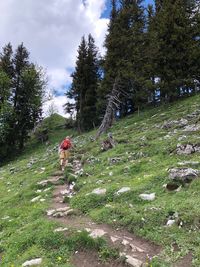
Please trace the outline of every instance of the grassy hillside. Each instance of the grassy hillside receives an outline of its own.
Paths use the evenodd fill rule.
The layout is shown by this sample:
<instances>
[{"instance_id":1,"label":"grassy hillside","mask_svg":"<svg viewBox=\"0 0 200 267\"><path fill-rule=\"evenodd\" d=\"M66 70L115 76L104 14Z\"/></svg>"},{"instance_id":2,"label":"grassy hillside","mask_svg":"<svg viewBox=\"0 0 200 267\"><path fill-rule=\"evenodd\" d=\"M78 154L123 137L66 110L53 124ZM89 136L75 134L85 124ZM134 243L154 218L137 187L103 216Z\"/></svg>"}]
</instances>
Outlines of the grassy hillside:
<instances>
[{"instance_id":1,"label":"grassy hillside","mask_svg":"<svg viewBox=\"0 0 200 267\"><path fill-rule=\"evenodd\" d=\"M103 135L100 140L94 142L91 137L96 133L92 132L73 138L75 146L73 157L81 159L83 166L83 173L76 176L76 186L77 194L70 201L72 207L76 208L92 217L95 221L108 223L116 227L121 226L138 235L162 245L163 251L161 255L153 261L153 266L172 266L178 259L192 251L193 255L193 266L200 266L200 206L199 201L200 179L196 179L188 185L181 186L180 191L169 191L163 186L170 181L168 170L173 167L180 167L179 164L185 162L185 166L200 170L199 152L188 155L177 155L176 150L177 144L198 144L200 139L198 127L193 131L186 129L187 125L192 125L200 126L200 95L171 104L156 108L152 108L119 121L110 129L117 144L116 147L103 153L100 148L100 142L107 137ZM40 256L45 260L41 266L57 266L70 267L70 255L81 243L90 246L84 233L72 233L69 237L65 237L61 234L52 232L56 225L45 217L45 212L51 200L52 187L47 191L38 192L37 182L45 179L58 169L58 158L56 145L65 136L71 133L56 125L52 130L50 137L51 146L39 145L33 140L23 155L16 160L0 168L0 198L1 202L0 217L0 250L1 266L20 266L25 260ZM155 200L151 201L142 200L139 195L144 193L155 193ZM96 188L106 189L106 194L102 195L89 194ZM130 187L128 192L120 194L115 193L123 187ZM171 227L165 227L169 219L176 221ZM44 200L37 202L30 202L39 195ZM186 126L181 125L180 119L187 119Z\"/></svg>"}]
</instances>

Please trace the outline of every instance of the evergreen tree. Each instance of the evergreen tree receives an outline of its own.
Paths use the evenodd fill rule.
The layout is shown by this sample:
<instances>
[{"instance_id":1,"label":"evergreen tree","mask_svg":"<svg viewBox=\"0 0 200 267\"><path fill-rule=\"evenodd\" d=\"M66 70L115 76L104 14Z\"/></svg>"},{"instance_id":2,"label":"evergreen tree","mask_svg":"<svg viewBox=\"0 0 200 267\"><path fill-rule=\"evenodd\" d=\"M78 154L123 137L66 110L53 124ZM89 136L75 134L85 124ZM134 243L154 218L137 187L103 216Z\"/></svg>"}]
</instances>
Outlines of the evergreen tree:
<instances>
[{"instance_id":1,"label":"evergreen tree","mask_svg":"<svg viewBox=\"0 0 200 267\"><path fill-rule=\"evenodd\" d=\"M72 75L72 84L70 89L66 94L70 99L74 99L75 102L76 116L77 127L80 133L83 129L83 107L84 105L87 82L87 70L86 66L87 56L88 55L87 50L87 46L86 42L85 37L82 37L81 44L80 44L78 49L78 53L75 70L73 74Z\"/></svg>"},{"instance_id":2,"label":"evergreen tree","mask_svg":"<svg viewBox=\"0 0 200 267\"><path fill-rule=\"evenodd\" d=\"M84 130L88 130L92 128L96 125L98 124L97 112L96 108L97 98L97 93L100 76L99 78L99 69L98 50L96 46L95 47L95 43L94 39L91 34L89 34L88 39L87 55L86 66L87 83L87 87L85 95L85 99L83 109L83 124Z\"/></svg>"},{"instance_id":3,"label":"evergreen tree","mask_svg":"<svg viewBox=\"0 0 200 267\"><path fill-rule=\"evenodd\" d=\"M144 90L144 84L146 79L144 71L144 36L145 18L141 0L121 0L119 10L116 10L116 1L113 1L112 6L111 18L109 27L109 31L105 43L107 50L104 67L105 75L102 85L104 96L107 88L107 93L109 93L112 88L115 79L118 77L120 81L120 88L125 92L121 99L120 115L122 116L127 114L133 110L137 106L139 102L144 102L147 98L146 93Z\"/></svg>"},{"instance_id":4,"label":"evergreen tree","mask_svg":"<svg viewBox=\"0 0 200 267\"><path fill-rule=\"evenodd\" d=\"M20 86L18 89L18 100L17 104L15 108L16 119L15 128L15 132L18 136L17 144L20 150L22 149L26 140L27 140L29 131L33 129L35 125L35 123L39 121L42 115L42 98L43 98L45 82L44 81L41 70L37 70L33 64L29 64L31 65L27 68L23 69L21 73L20 80Z\"/></svg>"},{"instance_id":5,"label":"evergreen tree","mask_svg":"<svg viewBox=\"0 0 200 267\"><path fill-rule=\"evenodd\" d=\"M0 122L1 126L0 137L0 158L4 158L11 151L22 149L26 140L27 140L29 131L32 130L35 124L41 116L42 99L45 87L45 81L41 69L37 69L29 60L29 53L22 43L17 49L14 55L12 51L12 46L9 44L3 48L3 51L0 55Z\"/></svg>"},{"instance_id":6,"label":"evergreen tree","mask_svg":"<svg viewBox=\"0 0 200 267\"><path fill-rule=\"evenodd\" d=\"M21 45L19 45L14 56L13 61L14 67L14 71L13 88L14 88L13 93L14 93L13 98L14 106L16 109L16 107L20 101L20 85L21 81L22 73L24 69L29 67L30 63L29 62L29 53L27 50L22 43Z\"/></svg>"},{"instance_id":7,"label":"evergreen tree","mask_svg":"<svg viewBox=\"0 0 200 267\"><path fill-rule=\"evenodd\" d=\"M7 74L3 71L0 68L0 110L1 110L4 104L8 104L10 96L11 88L11 81Z\"/></svg>"},{"instance_id":8,"label":"evergreen tree","mask_svg":"<svg viewBox=\"0 0 200 267\"><path fill-rule=\"evenodd\" d=\"M145 28L145 21L144 8L142 5L143 0L122 0L121 16L124 21L124 27L123 27L125 31L122 35L122 45L126 51L125 56L123 54L123 60L124 64L122 64L123 68L121 71L122 75L125 79L129 81L129 88L128 93L132 95L133 105L134 109L142 104L147 102L147 92L145 86L146 79L147 79L144 66L146 62L145 61L144 53L145 47L145 36L144 32Z\"/></svg>"},{"instance_id":9,"label":"evergreen tree","mask_svg":"<svg viewBox=\"0 0 200 267\"><path fill-rule=\"evenodd\" d=\"M90 34L88 38L88 43L86 42L85 37L82 38L81 43L78 49L78 55L76 63L75 71L72 75L73 81L70 90L66 94L70 99L74 99L75 103L76 114L76 118L77 126L79 131L87 130L91 129L97 120L96 111L96 100L97 102L96 93L99 79L98 68L98 52L93 38ZM65 106L65 110L71 109L71 103L67 102Z\"/></svg>"},{"instance_id":10,"label":"evergreen tree","mask_svg":"<svg viewBox=\"0 0 200 267\"><path fill-rule=\"evenodd\" d=\"M188 1L174 0L176 1L168 0L162 0L162 8L158 10L156 15L157 31L157 40L159 47L156 64L157 66L157 73L160 80L161 99L166 99L173 100L175 99L184 93L188 93L194 86L194 81L191 75L191 69L192 65L191 56L194 52L194 46L196 42L193 37L193 26L191 22L191 14L188 10Z\"/></svg>"},{"instance_id":11,"label":"evergreen tree","mask_svg":"<svg viewBox=\"0 0 200 267\"><path fill-rule=\"evenodd\" d=\"M99 117L102 118L106 109L107 98L108 94L112 91L113 84L115 79L118 74L118 61L120 57L120 56L123 52L123 48L120 48L119 44L120 38L121 37L119 33L120 27L118 23L118 14L119 12L117 8L118 1L117 0L113 0L111 1L112 7L112 12L111 10L110 20L108 28L108 33L106 37L104 45L106 49L106 54L102 65L103 69L103 79L101 84L98 90L98 96L97 109Z\"/></svg>"},{"instance_id":12,"label":"evergreen tree","mask_svg":"<svg viewBox=\"0 0 200 267\"><path fill-rule=\"evenodd\" d=\"M9 42L4 48L3 46L3 50L1 54L0 52L0 69L5 72L7 76L11 79L12 79L14 74L13 57L13 53L12 46Z\"/></svg>"},{"instance_id":13,"label":"evergreen tree","mask_svg":"<svg viewBox=\"0 0 200 267\"><path fill-rule=\"evenodd\" d=\"M145 84L145 88L147 88L148 92L148 102L156 103L158 96L156 84L156 79L157 75L156 70L156 60L155 60L158 55L158 47L157 36L155 18L155 12L153 8L153 5L148 5L147 10L147 21L146 28L145 39L144 60L145 58L144 70L147 78Z\"/></svg>"}]
</instances>

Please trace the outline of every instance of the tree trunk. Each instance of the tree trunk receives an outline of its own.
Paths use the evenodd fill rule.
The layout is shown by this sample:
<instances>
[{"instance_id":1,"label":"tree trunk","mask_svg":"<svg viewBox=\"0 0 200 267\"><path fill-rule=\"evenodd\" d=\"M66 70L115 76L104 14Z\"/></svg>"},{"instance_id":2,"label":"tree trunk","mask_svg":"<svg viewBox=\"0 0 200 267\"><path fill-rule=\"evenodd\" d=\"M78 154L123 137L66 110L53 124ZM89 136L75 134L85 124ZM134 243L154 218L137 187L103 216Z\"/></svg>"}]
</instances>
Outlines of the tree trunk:
<instances>
[{"instance_id":1,"label":"tree trunk","mask_svg":"<svg viewBox=\"0 0 200 267\"><path fill-rule=\"evenodd\" d=\"M105 113L104 117L100 126L98 130L96 135L96 139L103 133L104 133L112 126L116 110L119 109L121 103L120 98L120 96L122 93L120 89L119 82L119 78L116 78L114 83L112 91L108 98L108 102Z\"/></svg>"}]
</instances>

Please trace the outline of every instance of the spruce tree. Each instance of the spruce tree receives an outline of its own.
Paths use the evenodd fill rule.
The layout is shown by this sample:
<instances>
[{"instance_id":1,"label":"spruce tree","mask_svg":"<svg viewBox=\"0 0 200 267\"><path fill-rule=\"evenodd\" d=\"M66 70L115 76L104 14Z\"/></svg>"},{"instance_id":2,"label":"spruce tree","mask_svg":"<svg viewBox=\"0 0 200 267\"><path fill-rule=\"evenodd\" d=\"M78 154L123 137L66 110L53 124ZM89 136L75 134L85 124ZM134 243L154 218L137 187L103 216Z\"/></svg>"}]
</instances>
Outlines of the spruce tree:
<instances>
[{"instance_id":1,"label":"spruce tree","mask_svg":"<svg viewBox=\"0 0 200 267\"><path fill-rule=\"evenodd\" d=\"M44 92L45 83L41 69L37 70L34 64L30 64L28 68L23 69L21 73L20 82L20 88L18 92L18 99L19 99L15 108L16 120L16 124L15 131L18 135L18 146L21 150L24 146L24 142L27 140L29 131L33 129L35 125L40 119L42 115L42 100Z\"/></svg>"},{"instance_id":2,"label":"spruce tree","mask_svg":"<svg viewBox=\"0 0 200 267\"><path fill-rule=\"evenodd\" d=\"M99 78L99 67L98 50L95 44L95 40L90 33L88 37L87 52L86 69L87 81L84 105L83 108L83 124L84 130L88 130L92 128L99 123L97 116L96 104L97 102L97 93L100 76Z\"/></svg>"},{"instance_id":3,"label":"spruce tree","mask_svg":"<svg viewBox=\"0 0 200 267\"><path fill-rule=\"evenodd\" d=\"M124 90L126 93L126 97L123 97L122 101L122 106L120 111L121 115L125 115L132 110L137 108L140 104L147 101L147 93L144 87L145 82L146 78L144 70L145 58L144 60L145 38L144 30L145 28L145 22L144 9L142 5L143 0L121 0L121 7L119 11L118 20L117 20L119 29L118 34L119 41L118 42L119 48L121 49L121 53L117 59L117 70L121 80L122 84L124 84Z\"/></svg>"},{"instance_id":4,"label":"spruce tree","mask_svg":"<svg viewBox=\"0 0 200 267\"><path fill-rule=\"evenodd\" d=\"M0 57L0 94L1 92L0 101L0 122L1 126L0 137L0 152L0 158L6 156L11 150L16 151L22 149L26 140L27 140L29 131L32 130L35 124L41 116L42 101L45 87L45 81L41 69L37 69L34 64L30 63L29 58L29 53L23 44L19 45L15 53L12 52L12 46L9 44L4 47Z\"/></svg>"},{"instance_id":5,"label":"spruce tree","mask_svg":"<svg viewBox=\"0 0 200 267\"><path fill-rule=\"evenodd\" d=\"M3 47L3 50L1 54L0 52L0 67L2 71L4 71L9 78L12 79L14 74L13 58L13 54L12 45L9 43Z\"/></svg>"},{"instance_id":6,"label":"spruce tree","mask_svg":"<svg viewBox=\"0 0 200 267\"><path fill-rule=\"evenodd\" d=\"M66 94L70 99L74 99L75 102L76 118L77 127L80 132L82 131L91 129L97 122L96 104L97 100L96 94L98 86L99 80L99 68L98 51L95 45L94 39L90 34L88 37L88 42L86 42L85 37L82 37L81 43L78 49L78 55L76 63L75 71L72 75L73 81L70 90ZM71 103L67 102L65 106L66 111L72 108Z\"/></svg>"},{"instance_id":7,"label":"spruce tree","mask_svg":"<svg viewBox=\"0 0 200 267\"><path fill-rule=\"evenodd\" d=\"M151 102L155 104L158 99L158 96L156 84L156 79L157 75L156 70L156 60L155 60L158 55L158 47L157 36L155 18L155 12L153 6L154 5L148 5L147 10L147 19L145 37L145 45L144 54L143 56L145 60L144 69L146 76L145 88L147 88L148 92L148 102Z\"/></svg>"},{"instance_id":8,"label":"spruce tree","mask_svg":"<svg viewBox=\"0 0 200 267\"><path fill-rule=\"evenodd\" d=\"M86 65L88 52L87 51L87 46L86 41L84 36L83 36L80 44L78 49L78 53L75 70L72 75L72 84L70 89L66 94L70 99L74 99L75 103L76 115L76 119L77 127L80 133L83 129L83 110L85 99L86 88L87 82L87 67Z\"/></svg>"},{"instance_id":9,"label":"spruce tree","mask_svg":"<svg viewBox=\"0 0 200 267\"><path fill-rule=\"evenodd\" d=\"M157 58L156 57L157 72L160 82L161 99L173 100L177 98L185 93L189 93L190 89L194 87L194 79L192 78L191 71L192 65L191 56L194 52L194 47L196 42L193 37L193 26L191 22L191 14L188 10L188 1L174 0L176 1L168 0L162 0L162 8L158 10L156 15L157 31L157 40L159 47Z\"/></svg>"},{"instance_id":10,"label":"spruce tree","mask_svg":"<svg viewBox=\"0 0 200 267\"><path fill-rule=\"evenodd\" d=\"M100 118L102 118L104 114L106 109L107 99L108 94L112 91L113 84L115 79L118 74L118 61L122 52L123 48L120 48L119 43L120 39L119 28L120 27L118 23L118 14L119 12L117 8L118 1L116 0L112 0L111 2L112 8L110 16L110 20L108 28L108 33L106 36L104 45L106 49L106 54L104 59L102 63L103 71L103 79L98 90L98 95L97 110Z\"/></svg>"}]
</instances>

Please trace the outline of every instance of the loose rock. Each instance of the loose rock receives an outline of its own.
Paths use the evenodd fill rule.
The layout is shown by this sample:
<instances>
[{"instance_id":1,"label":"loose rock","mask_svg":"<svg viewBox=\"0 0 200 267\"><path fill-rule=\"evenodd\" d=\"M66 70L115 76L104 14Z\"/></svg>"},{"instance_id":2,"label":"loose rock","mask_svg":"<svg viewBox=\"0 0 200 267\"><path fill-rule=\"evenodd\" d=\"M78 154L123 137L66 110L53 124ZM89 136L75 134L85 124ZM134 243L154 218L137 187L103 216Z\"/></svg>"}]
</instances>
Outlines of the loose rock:
<instances>
[{"instance_id":1,"label":"loose rock","mask_svg":"<svg viewBox=\"0 0 200 267\"><path fill-rule=\"evenodd\" d=\"M95 189L91 192L92 194L101 195L105 195L107 190L106 189L102 189L98 188L96 189Z\"/></svg>"},{"instance_id":2,"label":"loose rock","mask_svg":"<svg viewBox=\"0 0 200 267\"><path fill-rule=\"evenodd\" d=\"M104 230L100 229L96 229L94 230L93 230L89 236L93 238L96 238L104 236L106 233Z\"/></svg>"},{"instance_id":3,"label":"loose rock","mask_svg":"<svg viewBox=\"0 0 200 267\"><path fill-rule=\"evenodd\" d=\"M22 265L24 267L29 266L40 265L42 262L42 258L36 258L38 259L33 259L29 261L24 262Z\"/></svg>"},{"instance_id":4,"label":"loose rock","mask_svg":"<svg viewBox=\"0 0 200 267\"><path fill-rule=\"evenodd\" d=\"M132 189L129 187L125 187L121 188L120 190L118 190L116 194L118 195L129 191Z\"/></svg>"},{"instance_id":5,"label":"loose rock","mask_svg":"<svg viewBox=\"0 0 200 267\"><path fill-rule=\"evenodd\" d=\"M194 145L191 144L183 145L178 144L177 147L176 151L178 155L189 155L195 152L195 148Z\"/></svg>"},{"instance_id":6,"label":"loose rock","mask_svg":"<svg viewBox=\"0 0 200 267\"><path fill-rule=\"evenodd\" d=\"M176 180L181 182L188 183L195 179L196 178L197 178L200 172L198 170L190 168L173 168L169 170L169 176L172 180Z\"/></svg>"},{"instance_id":7,"label":"loose rock","mask_svg":"<svg viewBox=\"0 0 200 267\"><path fill-rule=\"evenodd\" d=\"M155 198L155 193L150 193L152 194L140 194L139 197L144 200L153 201Z\"/></svg>"},{"instance_id":8,"label":"loose rock","mask_svg":"<svg viewBox=\"0 0 200 267\"><path fill-rule=\"evenodd\" d=\"M38 196L34 198L30 201L33 203L36 202L40 200L41 196Z\"/></svg>"},{"instance_id":9,"label":"loose rock","mask_svg":"<svg viewBox=\"0 0 200 267\"><path fill-rule=\"evenodd\" d=\"M55 228L54 232L63 232L68 231L68 228L63 228L61 227L56 229Z\"/></svg>"},{"instance_id":10,"label":"loose rock","mask_svg":"<svg viewBox=\"0 0 200 267\"><path fill-rule=\"evenodd\" d=\"M137 267L142 267L143 263L143 262L137 259L130 256L131 255L127 255L124 253L120 253L120 256L124 256L126 259L126 264L127 262L130 266Z\"/></svg>"}]
</instances>

